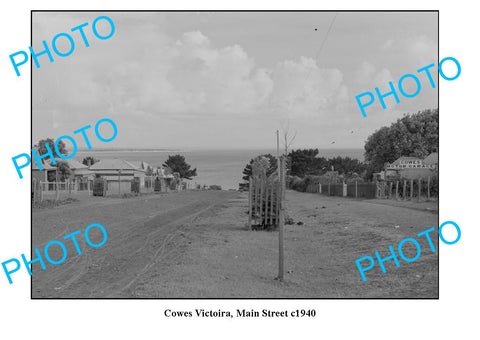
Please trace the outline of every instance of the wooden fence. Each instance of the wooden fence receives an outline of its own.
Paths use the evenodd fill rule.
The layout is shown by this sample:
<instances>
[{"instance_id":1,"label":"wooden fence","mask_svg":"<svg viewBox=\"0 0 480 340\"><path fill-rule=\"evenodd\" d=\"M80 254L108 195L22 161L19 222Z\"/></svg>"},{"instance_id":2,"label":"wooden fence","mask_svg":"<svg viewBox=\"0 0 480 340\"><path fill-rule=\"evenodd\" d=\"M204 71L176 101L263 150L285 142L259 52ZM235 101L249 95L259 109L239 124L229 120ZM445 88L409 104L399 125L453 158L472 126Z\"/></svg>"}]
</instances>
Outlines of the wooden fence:
<instances>
[{"instance_id":1,"label":"wooden fence","mask_svg":"<svg viewBox=\"0 0 480 340\"><path fill-rule=\"evenodd\" d=\"M355 183L341 184L343 183L331 184L323 184L319 183L309 184L306 189L306 192L313 193L318 193L329 196L338 196L360 198L376 198L376 184L371 182L353 182Z\"/></svg>"},{"instance_id":2,"label":"wooden fence","mask_svg":"<svg viewBox=\"0 0 480 340\"><path fill-rule=\"evenodd\" d=\"M417 179L403 180L389 180L382 182L377 182L376 198L411 200L427 200L437 199L439 191L437 178L434 178L430 177Z\"/></svg>"},{"instance_id":3,"label":"wooden fence","mask_svg":"<svg viewBox=\"0 0 480 340\"><path fill-rule=\"evenodd\" d=\"M356 182L345 184L322 184L314 181L308 184L305 188L305 192L314 193L318 193L329 196L338 196L358 198L372 198L391 199L414 200L433 200L438 198L438 179L433 177L429 177L412 180L391 180L375 182Z\"/></svg>"},{"instance_id":4,"label":"wooden fence","mask_svg":"<svg viewBox=\"0 0 480 340\"><path fill-rule=\"evenodd\" d=\"M281 201L285 198L282 192L282 183L284 183L285 170L281 171L285 168L285 158L281 156L280 163L280 177L277 172L268 177L264 174L250 176L249 181L249 217L248 221L249 229L262 229L275 228L279 225Z\"/></svg>"},{"instance_id":5,"label":"wooden fence","mask_svg":"<svg viewBox=\"0 0 480 340\"><path fill-rule=\"evenodd\" d=\"M31 196L32 202L40 202L46 199L52 199L59 200L60 196L64 197L73 193L76 193L78 188L77 184L74 182L42 182L35 178L33 178L31 182Z\"/></svg>"},{"instance_id":6,"label":"wooden fence","mask_svg":"<svg viewBox=\"0 0 480 340\"><path fill-rule=\"evenodd\" d=\"M45 200L58 200L77 195L88 195L99 196L120 195L126 193L152 193L155 191L168 192L168 186L166 182L159 179L154 176L145 177L144 186L140 186L140 179L138 178L123 180L106 180L103 178L96 178L93 180L68 180L64 182L42 182L35 178L32 178L31 185L31 196L32 202L41 202ZM186 185L179 187L186 190Z\"/></svg>"},{"instance_id":7,"label":"wooden fence","mask_svg":"<svg viewBox=\"0 0 480 340\"><path fill-rule=\"evenodd\" d=\"M256 226L260 226L262 229L270 227L278 226L279 210L279 184L278 177L270 176L270 178L252 177L249 179L249 227Z\"/></svg>"}]
</instances>

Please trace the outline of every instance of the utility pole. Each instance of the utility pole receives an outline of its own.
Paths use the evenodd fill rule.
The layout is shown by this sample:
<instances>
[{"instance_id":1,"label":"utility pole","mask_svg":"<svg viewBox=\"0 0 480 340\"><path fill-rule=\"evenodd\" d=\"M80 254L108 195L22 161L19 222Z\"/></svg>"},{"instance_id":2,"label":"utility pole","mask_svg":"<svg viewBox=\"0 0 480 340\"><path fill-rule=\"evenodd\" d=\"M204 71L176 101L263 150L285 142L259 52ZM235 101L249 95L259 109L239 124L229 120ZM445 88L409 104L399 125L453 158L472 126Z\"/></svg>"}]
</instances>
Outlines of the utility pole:
<instances>
[{"instance_id":1,"label":"utility pole","mask_svg":"<svg viewBox=\"0 0 480 340\"><path fill-rule=\"evenodd\" d=\"M283 201L283 197L284 185L283 187L284 175L283 163L280 158L279 141L279 130L276 131L277 137L277 162L278 184L279 188L278 193L279 199L278 197L279 220L278 224L279 232L279 265L278 280L283 281L284 277L284 220Z\"/></svg>"}]
</instances>

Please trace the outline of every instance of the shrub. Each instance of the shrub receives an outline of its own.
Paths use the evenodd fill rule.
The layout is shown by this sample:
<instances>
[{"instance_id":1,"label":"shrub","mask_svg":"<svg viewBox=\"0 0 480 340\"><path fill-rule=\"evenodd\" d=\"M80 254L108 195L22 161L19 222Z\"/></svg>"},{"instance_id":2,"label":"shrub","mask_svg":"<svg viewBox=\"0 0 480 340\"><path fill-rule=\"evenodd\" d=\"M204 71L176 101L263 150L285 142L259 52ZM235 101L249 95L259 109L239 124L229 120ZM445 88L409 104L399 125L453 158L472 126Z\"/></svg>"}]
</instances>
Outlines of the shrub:
<instances>
[{"instance_id":1,"label":"shrub","mask_svg":"<svg viewBox=\"0 0 480 340\"><path fill-rule=\"evenodd\" d=\"M302 183L302 179L300 177L296 176L287 176L286 179L286 186L288 189L292 189L295 190L294 187L298 186L301 181Z\"/></svg>"}]
</instances>

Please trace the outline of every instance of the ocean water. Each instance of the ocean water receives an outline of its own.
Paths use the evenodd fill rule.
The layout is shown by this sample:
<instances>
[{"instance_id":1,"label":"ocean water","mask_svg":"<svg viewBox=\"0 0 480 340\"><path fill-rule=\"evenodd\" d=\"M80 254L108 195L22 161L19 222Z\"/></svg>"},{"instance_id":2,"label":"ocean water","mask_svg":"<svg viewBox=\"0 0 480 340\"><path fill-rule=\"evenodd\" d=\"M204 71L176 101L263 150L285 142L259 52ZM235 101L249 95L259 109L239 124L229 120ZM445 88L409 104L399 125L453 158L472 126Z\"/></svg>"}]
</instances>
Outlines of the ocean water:
<instances>
[{"instance_id":1,"label":"ocean water","mask_svg":"<svg viewBox=\"0 0 480 340\"><path fill-rule=\"evenodd\" d=\"M242 171L252 158L262 154L269 153L275 155L275 150L182 150L176 151L158 150L85 150L83 151L78 151L75 159L81 162L84 157L91 156L97 159L119 158L129 161L144 161L155 167L160 165L167 160L169 155L178 154L184 155L186 160L192 167L197 169L197 176L193 178L193 182L201 184L210 185L214 184L221 185L223 189L237 189L239 184L242 180ZM355 158L363 161L364 149L319 149L319 156L329 158L338 156Z\"/></svg>"}]
</instances>

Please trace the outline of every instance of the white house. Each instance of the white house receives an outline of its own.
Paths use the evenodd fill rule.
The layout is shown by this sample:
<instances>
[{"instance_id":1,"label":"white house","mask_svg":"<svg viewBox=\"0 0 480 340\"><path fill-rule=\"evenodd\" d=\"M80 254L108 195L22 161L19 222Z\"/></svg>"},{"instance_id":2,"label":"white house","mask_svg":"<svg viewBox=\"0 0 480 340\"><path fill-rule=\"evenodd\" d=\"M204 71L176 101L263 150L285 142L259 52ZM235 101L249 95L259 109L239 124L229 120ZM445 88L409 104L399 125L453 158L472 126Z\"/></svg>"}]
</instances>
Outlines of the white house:
<instances>
[{"instance_id":1,"label":"white house","mask_svg":"<svg viewBox=\"0 0 480 340\"><path fill-rule=\"evenodd\" d=\"M145 170L138 168L130 162L120 159L104 159L90 166L89 170L95 174L107 180L108 184L107 191L118 192L131 192L131 183L134 178L139 178L140 183L144 182Z\"/></svg>"}]
</instances>

